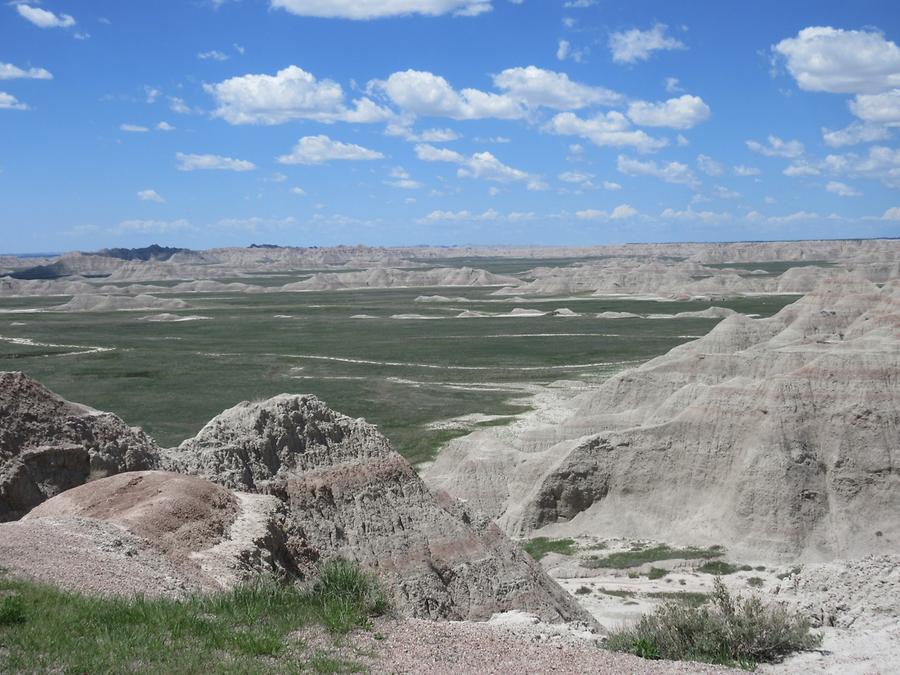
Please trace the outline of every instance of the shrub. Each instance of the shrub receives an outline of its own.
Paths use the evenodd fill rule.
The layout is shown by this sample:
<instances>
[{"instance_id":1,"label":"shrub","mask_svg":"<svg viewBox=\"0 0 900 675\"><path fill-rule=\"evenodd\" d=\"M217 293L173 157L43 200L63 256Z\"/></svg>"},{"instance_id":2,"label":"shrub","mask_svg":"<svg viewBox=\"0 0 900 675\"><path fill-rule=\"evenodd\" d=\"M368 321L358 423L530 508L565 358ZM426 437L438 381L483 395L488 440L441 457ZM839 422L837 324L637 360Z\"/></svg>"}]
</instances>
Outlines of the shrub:
<instances>
[{"instance_id":1,"label":"shrub","mask_svg":"<svg viewBox=\"0 0 900 675\"><path fill-rule=\"evenodd\" d=\"M558 553L564 555L572 555L575 551L576 544L574 540L569 538L561 539L553 539L546 537L537 537L521 544L523 549L532 556L535 560L540 560L548 553Z\"/></svg>"},{"instance_id":2,"label":"shrub","mask_svg":"<svg viewBox=\"0 0 900 675\"><path fill-rule=\"evenodd\" d=\"M762 578L754 576L747 579L747 584L752 587L758 588L763 586L764 582Z\"/></svg>"},{"instance_id":3,"label":"shrub","mask_svg":"<svg viewBox=\"0 0 900 675\"><path fill-rule=\"evenodd\" d=\"M757 597L743 598L729 593L720 579L716 579L709 604L697 607L667 601L652 614L643 616L637 624L611 633L607 646L614 650L628 652L647 658L660 658L672 660L691 660L753 668L758 662L773 662L792 652L815 647L820 643L821 637L810 632L810 625L807 619L778 605L766 605Z\"/></svg>"},{"instance_id":4,"label":"shrub","mask_svg":"<svg viewBox=\"0 0 900 675\"><path fill-rule=\"evenodd\" d=\"M647 575L649 580L654 580L662 578L666 576L669 572L665 569L655 567L651 567Z\"/></svg>"},{"instance_id":5,"label":"shrub","mask_svg":"<svg viewBox=\"0 0 900 675\"><path fill-rule=\"evenodd\" d=\"M709 561L697 568L698 572L716 575L727 575L738 571L739 567L723 561Z\"/></svg>"},{"instance_id":6,"label":"shrub","mask_svg":"<svg viewBox=\"0 0 900 675\"><path fill-rule=\"evenodd\" d=\"M672 548L666 545L659 545L649 548L633 548L629 551L612 553L604 557L593 556L585 561L586 566L592 568L609 568L620 569L638 566L650 562L671 559L704 559L722 556L725 552L719 545L704 549L694 547L678 548Z\"/></svg>"},{"instance_id":7,"label":"shrub","mask_svg":"<svg viewBox=\"0 0 900 675\"><path fill-rule=\"evenodd\" d=\"M589 594L593 591L590 587L582 585L577 590L576 588L575 594L578 595L585 595Z\"/></svg>"}]
</instances>

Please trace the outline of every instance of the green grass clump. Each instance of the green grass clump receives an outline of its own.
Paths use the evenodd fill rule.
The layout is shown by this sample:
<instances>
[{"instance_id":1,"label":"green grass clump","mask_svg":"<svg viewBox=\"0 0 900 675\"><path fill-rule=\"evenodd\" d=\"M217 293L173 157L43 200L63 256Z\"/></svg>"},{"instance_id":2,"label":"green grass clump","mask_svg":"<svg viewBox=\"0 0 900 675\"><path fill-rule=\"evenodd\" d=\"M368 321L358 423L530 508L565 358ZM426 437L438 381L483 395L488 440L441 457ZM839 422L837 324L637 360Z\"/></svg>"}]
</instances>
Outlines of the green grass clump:
<instances>
[{"instance_id":1,"label":"green grass clump","mask_svg":"<svg viewBox=\"0 0 900 675\"><path fill-rule=\"evenodd\" d=\"M717 575L727 575L735 573L741 569L737 566L723 561L708 561L697 568L697 571L703 573Z\"/></svg>"},{"instance_id":2,"label":"green grass clump","mask_svg":"<svg viewBox=\"0 0 900 675\"><path fill-rule=\"evenodd\" d=\"M793 575L799 574L802 570L801 566L796 566L784 572L777 574L776 579L783 580Z\"/></svg>"},{"instance_id":3,"label":"green grass clump","mask_svg":"<svg viewBox=\"0 0 900 675\"><path fill-rule=\"evenodd\" d=\"M546 537L536 537L525 542L521 543L523 549L532 556L535 560L539 560L549 553L558 553L564 555L573 555L576 548L576 544L574 540L569 538L557 539L553 539Z\"/></svg>"},{"instance_id":4,"label":"green grass clump","mask_svg":"<svg viewBox=\"0 0 900 675\"><path fill-rule=\"evenodd\" d=\"M629 598L635 595L635 591L614 589L598 588L598 591L603 594L615 597L625 598Z\"/></svg>"},{"instance_id":5,"label":"green grass clump","mask_svg":"<svg viewBox=\"0 0 900 675\"><path fill-rule=\"evenodd\" d=\"M178 673L211 673L301 672L308 668L322 672L348 672L355 664L333 662L341 668L323 671L324 662L313 662L317 655L307 653L302 643L289 637L292 632L306 625L323 625L336 634L367 623L370 615L385 610L385 600L372 580L348 563L338 562L324 565L319 582L309 591L267 580L248 583L219 594L196 596L181 601L162 598L126 598L86 596L30 582L0 578L0 672L117 673L121 672Z\"/></svg>"},{"instance_id":6,"label":"green grass clump","mask_svg":"<svg viewBox=\"0 0 900 675\"><path fill-rule=\"evenodd\" d=\"M689 547L685 548L673 548L666 545L659 545L654 547L613 553L603 557L593 556L584 561L585 566L592 568L604 568L621 569L638 566L648 563L670 559L701 559L718 557L724 555L724 550L719 546L704 548Z\"/></svg>"},{"instance_id":7,"label":"green grass clump","mask_svg":"<svg viewBox=\"0 0 900 675\"><path fill-rule=\"evenodd\" d=\"M656 580L665 577L669 572L668 570L660 568L655 567L651 567L647 575L649 580Z\"/></svg>"},{"instance_id":8,"label":"green grass clump","mask_svg":"<svg viewBox=\"0 0 900 675\"><path fill-rule=\"evenodd\" d=\"M757 597L744 598L731 595L718 578L709 603L701 606L689 606L676 602L666 602L653 613L642 617L637 624L611 633L606 646L614 650L632 653L645 658L700 661L752 669L760 662L774 662L791 653L816 647L821 641L821 637L812 633L807 619L778 605L766 605Z\"/></svg>"},{"instance_id":9,"label":"green grass clump","mask_svg":"<svg viewBox=\"0 0 900 675\"><path fill-rule=\"evenodd\" d=\"M578 595L586 595L591 593L593 591L590 587L582 585L577 590L576 588L575 594Z\"/></svg>"},{"instance_id":10,"label":"green grass clump","mask_svg":"<svg viewBox=\"0 0 900 675\"><path fill-rule=\"evenodd\" d=\"M754 587L758 588L764 586L764 581L762 578L754 576L747 579L748 586Z\"/></svg>"}]
</instances>

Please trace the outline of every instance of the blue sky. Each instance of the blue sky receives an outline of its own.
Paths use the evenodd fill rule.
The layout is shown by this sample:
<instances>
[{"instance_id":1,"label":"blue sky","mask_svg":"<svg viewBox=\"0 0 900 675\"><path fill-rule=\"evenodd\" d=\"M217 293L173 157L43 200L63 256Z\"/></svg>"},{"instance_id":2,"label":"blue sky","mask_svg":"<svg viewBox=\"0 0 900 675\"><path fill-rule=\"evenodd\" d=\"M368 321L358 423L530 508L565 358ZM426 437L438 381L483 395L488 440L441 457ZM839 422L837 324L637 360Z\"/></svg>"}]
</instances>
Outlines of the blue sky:
<instances>
[{"instance_id":1,"label":"blue sky","mask_svg":"<svg viewBox=\"0 0 900 675\"><path fill-rule=\"evenodd\" d=\"M620 2L609 0L207 0L114 1L37 0L0 5L0 251L20 252L163 244L203 247L263 242L290 245L373 244L594 244L624 242L900 236L900 14L895 1Z\"/></svg>"}]
</instances>

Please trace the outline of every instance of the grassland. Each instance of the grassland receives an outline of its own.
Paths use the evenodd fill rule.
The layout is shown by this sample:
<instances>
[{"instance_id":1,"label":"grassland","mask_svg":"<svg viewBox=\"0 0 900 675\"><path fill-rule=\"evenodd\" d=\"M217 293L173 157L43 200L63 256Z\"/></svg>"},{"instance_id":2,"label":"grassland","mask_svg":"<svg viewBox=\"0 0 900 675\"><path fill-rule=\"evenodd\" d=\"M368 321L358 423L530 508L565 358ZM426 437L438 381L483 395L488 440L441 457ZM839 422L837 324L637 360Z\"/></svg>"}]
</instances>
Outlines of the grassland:
<instances>
[{"instance_id":1,"label":"grassland","mask_svg":"<svg viewBox=\"0 0 900 675\"><path fill-rule=\"evenodd\" d=\"M251 583L217 595L199 596L183 601L166 599L90 597L34 583L0 577L0 672L125 673L247 673L354 672L361 669L353 662L335 660L291 634L307 626L320 626L334 639L353 628L366 626L370 616L385 612L386 607L374 582L348 563L336 562L326 566L318 583L310 592L272 582Z\"/></svg>"},{"instance_id":2,"label":"grassland","mask_svg":"<svg viewBox=\"0 0 900 675\"><path fill-rule=\"evenodd\" d=\"M67 298L0 298L0 342L0 369L25 371L64 397L118 414L130 424L142 426L163 445L173 445L196 433L211 417L243 400L260 399L284 392L315 394L339 411L377 423L398 450L413 462L427 461L441 444L467 430L433 426L435 422L474 413L503 416L507 422L527 408L527 388L563 379L599 381L623 368L643 362L713 328L716 319L603 320L592 317L599 312L673 313L710 307L706 302L659 302L590 298L529 302L526 307L547 311L566 305L583 316L570 317L455 319L464 308L500 314L522 304L489 295L493 289L422 288L248 295L156 293L161 297L181 297L193 306L180 314L203 315L207 320L160 324L139 319L154 312L59 313L22 311L66 302ZM770 315L795 297L737 298L721 304L746 313ZM470 303L415 303L417 295L464 295ZM434 320L396 319L391 316L414 313L431 316ZM106 350L83 353L96 346Z\"/></svg>"}]
</instances>

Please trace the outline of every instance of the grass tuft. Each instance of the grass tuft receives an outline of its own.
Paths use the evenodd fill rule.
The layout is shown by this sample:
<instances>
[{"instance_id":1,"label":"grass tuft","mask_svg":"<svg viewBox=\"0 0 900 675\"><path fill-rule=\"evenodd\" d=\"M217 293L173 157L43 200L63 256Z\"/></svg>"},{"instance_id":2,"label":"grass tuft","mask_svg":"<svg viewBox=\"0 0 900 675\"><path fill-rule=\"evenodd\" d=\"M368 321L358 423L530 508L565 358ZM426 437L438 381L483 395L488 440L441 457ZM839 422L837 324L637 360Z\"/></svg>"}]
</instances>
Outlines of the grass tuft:
<instances>
[{"instance_id":1,"label":"grass tuft","mask_svg":"<svg viewBox=\"0 0 900 675\"><path fill-rule=\"evenodd\" d=\"M568 538L560 539L553 539L546 537L537 537L521 543L522 548L536 560L541 560L547 553L558 553L564 555L574 555L576 548L576 542L572 539Z\"/></svg>"},{"instance_id":2,"label":"grass tuft","mask_svg":"<svg viewBox=\"0 0 900 675\"><path fill-rule=\"evenodd\" d=\"M716 579L714 590L707 605L691 606L672 601L665 602L653 614L645 615L634 625L612 633L607 642L609 649L632 653L645 658L700 661L752 669L760 662L774 662L793 652L814 648L820 644L821 637L810 632L809 620L778 605L766 605L756 596L745 598L730 594L720 579Z\"/></svg>"},{"instance_id":3,"label":"grass tuft","mask_svg":"<svg viewBox=\"0 0 900 675\"><path fill-rule=\"evenodd\" d=\"M662 560L673 559L703 559L719 557L724 555L724 549L719 546L704 548L689 547L685 548L673 548L666 545L660 545L647 548L637 548L627 551L612 553L603 557L591 556L584 561L584 565L590 568L624 569Z\"/></svg>"}]
</instances>

